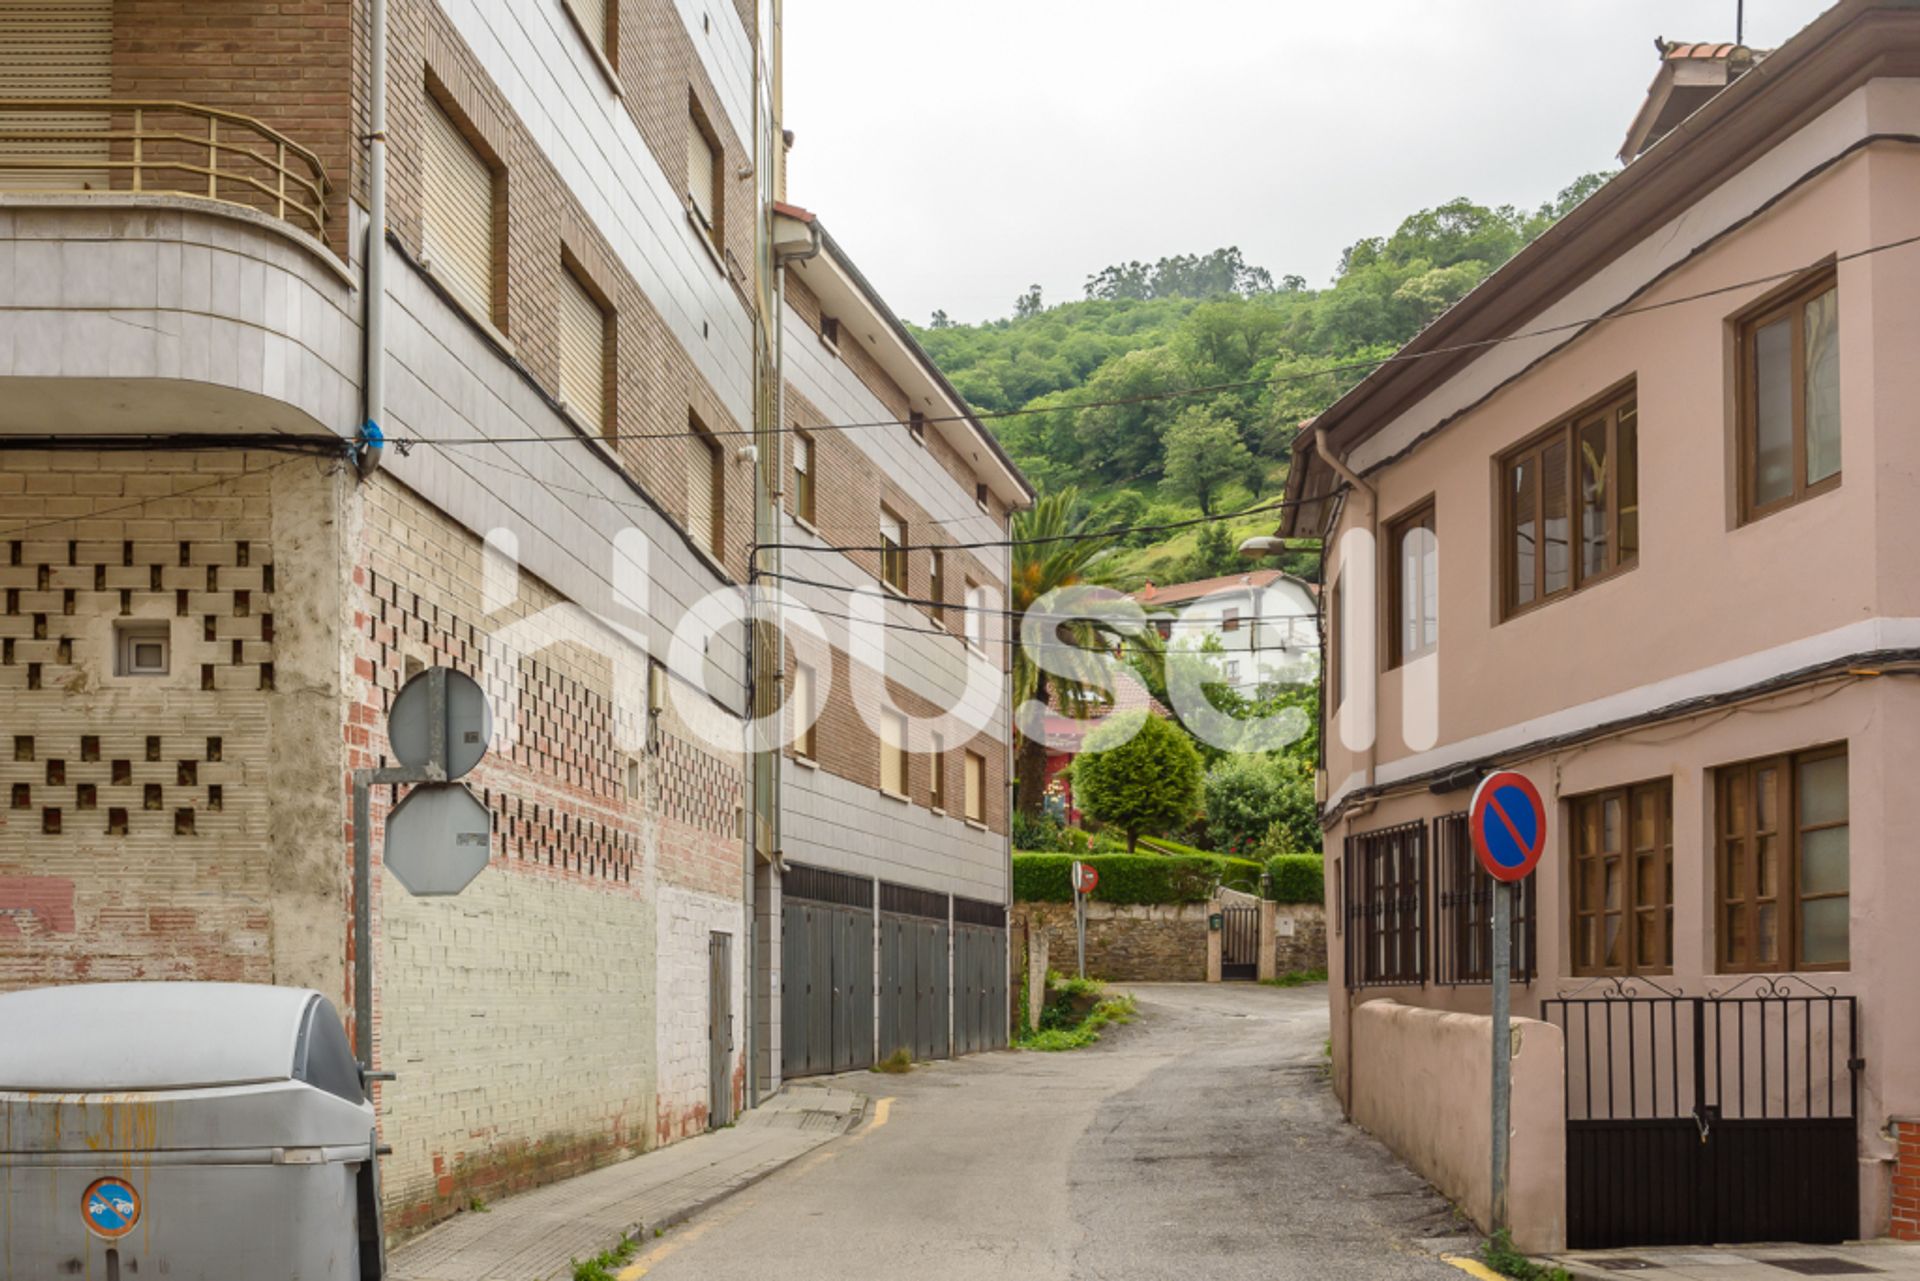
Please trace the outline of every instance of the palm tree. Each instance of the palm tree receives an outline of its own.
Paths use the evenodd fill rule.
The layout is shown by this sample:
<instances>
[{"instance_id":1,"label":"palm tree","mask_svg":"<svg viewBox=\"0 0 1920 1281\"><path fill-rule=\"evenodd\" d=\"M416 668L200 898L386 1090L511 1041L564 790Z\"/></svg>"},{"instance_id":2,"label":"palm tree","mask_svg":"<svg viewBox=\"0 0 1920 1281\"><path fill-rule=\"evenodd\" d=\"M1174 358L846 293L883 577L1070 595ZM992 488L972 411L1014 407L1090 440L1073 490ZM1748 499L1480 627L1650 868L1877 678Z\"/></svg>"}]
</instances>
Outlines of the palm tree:
<instances>
[{"instance_id":1,"label":"palm tree","mask_svg":"<svg viewBox=\"0 0 1920 1281\"><path fill-rule=\"evenodd\" d=\"M1159 653L1158 638L1149 628L1135 632L1119 623L1084 617L1060 623L1046 631L1051 671L1042 668L1027 647L1018 643L1026 614L1056 591L1085 583L1094 560L1116 543L1119 534L1089 528L1086 517L1074 517L1078 491L1070 488L1051 494L1014 518L1010 612L1013 624L1013 696L1015 709L1030 701L1045 707L1052 693L1079 706L1108 701L1102 686L1094 683L1095 673L1114 666L1109 650L1123 643L1150 655ZM1020 730L1016 764L1016 810L1030 818L1039 816L1043 799L1047 749L1039 725L1029 723L1032 735Z\"/></svg>"}]
</instances>

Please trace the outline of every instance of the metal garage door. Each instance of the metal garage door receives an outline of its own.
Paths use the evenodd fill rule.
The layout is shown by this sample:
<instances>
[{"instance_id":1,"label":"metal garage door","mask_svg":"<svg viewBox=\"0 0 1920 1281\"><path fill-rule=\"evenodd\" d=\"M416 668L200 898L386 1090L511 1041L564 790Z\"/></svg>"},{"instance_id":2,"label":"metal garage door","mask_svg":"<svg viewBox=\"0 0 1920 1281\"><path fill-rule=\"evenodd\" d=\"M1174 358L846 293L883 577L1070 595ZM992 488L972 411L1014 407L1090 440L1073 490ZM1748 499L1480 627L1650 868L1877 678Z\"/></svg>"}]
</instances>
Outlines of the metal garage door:
<instances>
[{"instance_id":1,"label":"metal garage door","mask_svg":"<svg viewBox=\"0 0 1920 1281\"><path fill-rule=\"evenodd\" d=\"M1008 1013L1007 985L1008 944L1004 907L957 897L954 901L954 1042L956 1052L964 1054L1005 1047L1007 1039Z\"/></svg>"},{"instance_id":2,"label":"metal garage door","mask_svg":"<svg viewBox=\"0 0 1920 1281\"><path fill-rule=\"evenodd\" d=\"M880 1055L883 1059L904 1048L917 1060L945 1058L950 1055L948 898L935 892L881 882Z\"/></svg>"},{"instance_id":3,"label":"metal garage door","mask_svg":"<svg viewBox=\"0 0 1920 1281\"><path fill-rule=\"evenodd\" d=\"M873 1062L874 937L872 881L821 869L788 865L782 883L782 1075L787 1078L864 1068Z\"/></svg>"}]
</instances>

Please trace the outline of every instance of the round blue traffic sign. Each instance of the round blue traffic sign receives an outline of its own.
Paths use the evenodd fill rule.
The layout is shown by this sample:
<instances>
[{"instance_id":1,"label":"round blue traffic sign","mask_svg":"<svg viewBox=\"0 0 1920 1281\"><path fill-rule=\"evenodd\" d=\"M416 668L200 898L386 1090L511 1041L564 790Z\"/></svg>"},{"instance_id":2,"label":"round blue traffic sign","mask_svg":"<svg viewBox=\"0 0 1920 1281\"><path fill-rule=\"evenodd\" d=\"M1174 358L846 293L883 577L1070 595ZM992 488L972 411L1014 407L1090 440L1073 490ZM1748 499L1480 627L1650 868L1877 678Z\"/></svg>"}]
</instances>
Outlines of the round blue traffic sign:
<instances>
[{"instance_id":1,"label":"round blue traffic sign","mask_svg":"<svg viewBox=\"0 0 1920 1281\"><path fill-rule=\"evenodd\" d=\"M139 1194L128 1180L117 1177L105 1177L97 1180L88 1186L83 1197L83 1217L89 1229L98 1236L110 1239L124 1237L138 1224L141 1214L141 1204Z\"/></svg>"},{"instance_id":2,"label":"round blue traffic sign","mask_svg":"<svg viewBox=\"0 0 1920 1281\"><path fill-rule=\"evenodd\" d=\"M1544 804L1536 788L1525 776L1513 771L1498 771L1483 779L1474 792L1469 809L1469 835L1478 860L1491 876L1502 881L1519 881L1534 871L1546 844L1546 817Z\"/></svg>"}]
</instances>

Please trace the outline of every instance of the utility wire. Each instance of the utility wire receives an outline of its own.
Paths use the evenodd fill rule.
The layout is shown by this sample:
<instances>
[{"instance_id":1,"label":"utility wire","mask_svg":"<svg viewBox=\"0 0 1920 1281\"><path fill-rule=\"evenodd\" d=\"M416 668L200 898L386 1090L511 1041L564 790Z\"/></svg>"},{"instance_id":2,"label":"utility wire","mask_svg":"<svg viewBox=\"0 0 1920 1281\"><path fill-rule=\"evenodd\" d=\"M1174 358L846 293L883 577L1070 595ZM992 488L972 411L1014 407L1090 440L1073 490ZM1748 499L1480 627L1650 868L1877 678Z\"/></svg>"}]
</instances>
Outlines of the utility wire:
<instances>
[{"instance_id":1,"label":"utility wire","mask_svg":"<svg viewBox=\"0 0 1920 1281\"><path fill-rule=\"evenodd\" d=\"M970 611L988 617L1011 619L1035 618L1058 623L1077 622L1099 622L1098 616L1091 614L1056 614L1032 610L976 608ZM869 584L841 584L773 571L762 571L758 576L830 591L846 592L875 591ZM969 612L965 605L887 591L875 593L877 599L927 608L954 609ZM1260 614L1258 621L1264 622L1297 619L1319 618L1318 613L1290 613ZM1163 620L1178 625L1201 623L1206 620L1177 620ZM1145 625L1156 625L1160 620L1142 620ZM1256 621L1249 617L1240 621L1245 622Z\"/></svg>"},{"instance_id":2,"label":"utility wire","mask_svg":"<svg viewBox=\"0 0 1920 1281\"><path fill-rule=\"evenodd\" d=\"M953 415L802 426L710 430L712 436L742 436L860 430L949 422L987 422L1034 415L1119 407L1253 388L1278 386L1351 372L1367 372L1392 364L1456 355L1581 329L1794 278L1829 262L1842 263L1920 243L1920 233L1822 259L1818 262L1755 277L1640 306L1622 308L1517 333L1457 343L1418 352L1399 351L1384 357L1335 363L1321 369L1283 375L1179 388L1085 402ZM590 437L578 433L554 436L434 438L420 437L392 437L395 447L446 447L530 443L585 443ZM689 431L615 433L612 441L687 439Z\"/></svg>"},{"instance_id":3,"label":"utility wire","mask_svg":"<svg viewBox=\"0 0 1920 1281\"><path fill-rule=\"evenodd\" d=\"M95 509L80 515L51 519L0 531L0 538L15 539L22 535L40 530L96 519L142 508L150 504L187 496L242 480L255 478L318 455L310 451L303 451L257 469L247 469L223 474L202 484L151 495L120 505Z\"/></svg>"}]
</instances>

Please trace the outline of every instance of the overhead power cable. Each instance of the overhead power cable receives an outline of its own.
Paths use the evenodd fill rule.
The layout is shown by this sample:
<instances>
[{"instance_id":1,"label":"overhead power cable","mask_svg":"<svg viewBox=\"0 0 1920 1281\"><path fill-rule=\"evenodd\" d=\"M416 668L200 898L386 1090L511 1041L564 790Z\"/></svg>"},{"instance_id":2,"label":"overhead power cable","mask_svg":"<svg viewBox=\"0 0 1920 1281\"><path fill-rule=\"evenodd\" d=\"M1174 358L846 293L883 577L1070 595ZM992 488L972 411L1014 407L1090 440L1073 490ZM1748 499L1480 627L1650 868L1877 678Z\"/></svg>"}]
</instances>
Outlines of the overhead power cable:
<instances>
[{"instance_id":1,"label":"overhead power cable","mask_svg":"<svg viewBox=\"0 0 1920 1281\"><path fill-rule=\"evenodd\" d=\"M828 424L718 429L709 435L756 437L760 435L864 430L950 422L988 422L1035 415L1120 407L1248 389L1280 386L1352 372L1368 372L1388 365L1462 354L1573 331L1791 279L1829 263L1843 263L1920 243L1920 233L1826 258L1810 264L1754 277L1639 306L1628 307L1506 335L1457 343L1417 352L1399 351L1384 357L1334 363L1317 370L1156 391L1090 401L914 419L884 419ZM584 443L590 438L583 433L513 437L393 437L390 442L400 447L455 447L531 443ZM689 430L614 434L613 442L686 439Z\"/></svg>"}]
</instances>

